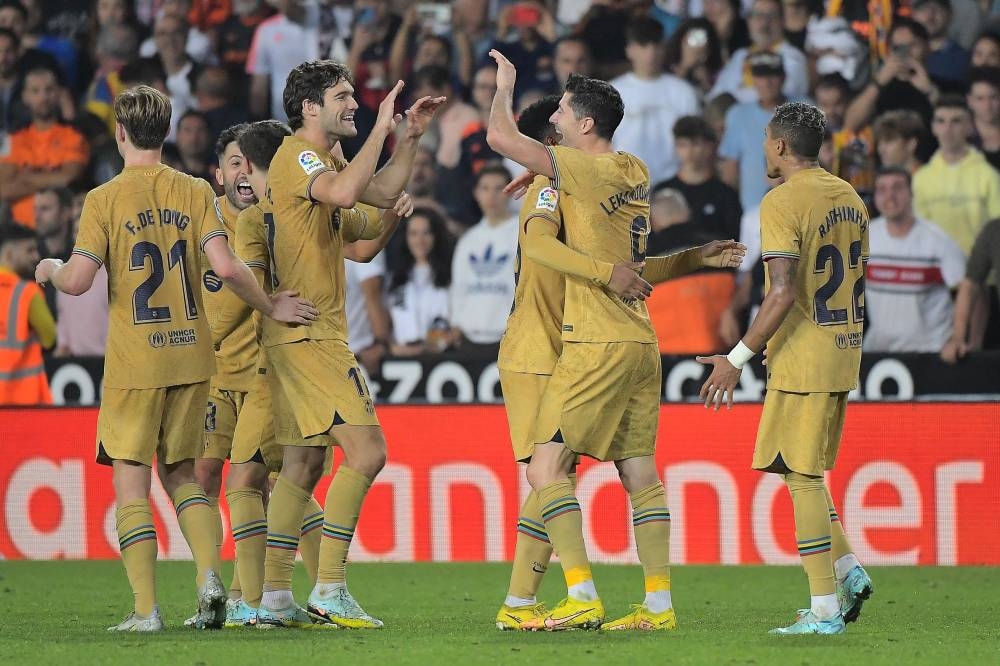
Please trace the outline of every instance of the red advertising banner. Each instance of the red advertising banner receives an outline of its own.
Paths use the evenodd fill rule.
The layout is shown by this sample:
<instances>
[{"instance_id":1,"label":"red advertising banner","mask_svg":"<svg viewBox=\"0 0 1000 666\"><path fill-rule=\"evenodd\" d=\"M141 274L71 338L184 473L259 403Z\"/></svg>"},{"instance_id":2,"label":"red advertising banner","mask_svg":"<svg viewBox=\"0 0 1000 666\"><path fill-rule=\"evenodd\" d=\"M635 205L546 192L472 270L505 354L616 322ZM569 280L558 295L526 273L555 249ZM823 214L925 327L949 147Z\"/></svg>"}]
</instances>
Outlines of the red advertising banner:
<instances>
[{"instance_id":1,"label":"red advertising banner","mask_svg":"<svg viewBox=\"0 0 1000 666\"><path fill-rule=\"evenodd\" d=\"M1000 404L870 404L850 405L838 464L828 480L845 528L860 559L867 564L1000 564ZM353 560L434 561L506 560L512 557L519 503L527 487L511 456L505 414L501 406L380 406L379 413L389 444L389 463L374 485L364 507L352 550ZM761 405L741 405L713 414L696 405L664 405L661 410L657 459L667 490L672 515L671 556L674 563L796 563L791 505L780 477L748 469ZM9 559L101 559L117 557L111 471L93 462L97 409L0 409L0 556ZM590 554L595 561L635 563L628 502L612 465L587 462L580 467L578 488ZM155 479L152 498L161 558L189 558L168 497ZM325 497L328 477L316 491L321 504ZM224 555L232 557L232 541L227 539Z\"/></svg>"}]
</instances>

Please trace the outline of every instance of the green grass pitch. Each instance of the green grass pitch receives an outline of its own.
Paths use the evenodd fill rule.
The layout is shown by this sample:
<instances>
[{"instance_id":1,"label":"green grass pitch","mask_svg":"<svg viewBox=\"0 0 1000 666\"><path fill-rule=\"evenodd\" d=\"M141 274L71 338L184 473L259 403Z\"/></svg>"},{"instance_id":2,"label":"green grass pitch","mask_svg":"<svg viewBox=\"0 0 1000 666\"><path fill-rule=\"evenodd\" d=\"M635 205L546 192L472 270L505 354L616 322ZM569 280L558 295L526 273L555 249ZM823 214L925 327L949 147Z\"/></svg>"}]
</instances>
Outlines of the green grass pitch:
<instances>
[{"instance_id":1,"label":"green grass pitch","mask_svg":"<svg viewBox=\"0 0 1000 666\"><path fill-rule=\"evenodd\" d=\"M686 566L673 568L674 599L681 627L675 632L603 634L599 632L530 633L498 632L492 620L505 592L509 564L356 564L349 571L352 591L367 609L387 622L382 631L225 630L200 633L181 626L193 609L193 569L191 563L173 562L158 564L158 588L167 631L157 635L111 635L104 628L118 622L130 608L130 594L119 562L1 562L0 567L0 659L5 664L178 664L190 666L300 664L405 664L463 666L471 664L771 664L810 665L951 664L959 666L1000 663L1000 602L1000 568L871 568L875 591L859 622L848 626L847 636L772 637L766 630L791 620L795 609L808 603L807 586L801 568ZM639 567L597 566L594 573L610 617L618 616L642 595ZM540 597L552 604L563 589L558 564L548 575ZM296 598L304 601L308 586L301 568L296 572Z\"/></svg>"}]
</instances>

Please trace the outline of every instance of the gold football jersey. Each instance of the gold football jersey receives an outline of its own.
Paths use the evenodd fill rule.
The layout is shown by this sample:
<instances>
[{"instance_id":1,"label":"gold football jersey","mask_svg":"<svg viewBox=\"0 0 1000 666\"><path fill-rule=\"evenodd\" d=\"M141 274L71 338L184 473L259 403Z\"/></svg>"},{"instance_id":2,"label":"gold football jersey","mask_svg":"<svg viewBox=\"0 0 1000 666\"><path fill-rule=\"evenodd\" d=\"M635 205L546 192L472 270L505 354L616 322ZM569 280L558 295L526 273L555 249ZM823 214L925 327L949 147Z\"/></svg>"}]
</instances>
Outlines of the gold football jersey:
<instances>
[{"instance_id":1,"label":"gold football jersey","mask_svg":"<svg viewBox=\"0 0 1000 666\"><path fill-rule=\"evenodd\" d=\"M649 232L649 178L647 166L638 158L626 152L619 152L594 155L569 147L547 147L555 171L554 185L564 196L561 201L567 246L597 260L612 263L644 260ZM631 341L656 344L657 340L645 303L639 300L624 300L594 282L567 275L562 337L564 341L587 342L620 342Z\"/></svg>"},{"instance_id":2,"label":"gold football jersey","mask_svg":"<svg viewBox=\"0 0 1000 666\"><path fill-rule=\"evenodd\" d=\"M106 387L126 389L154 388L195 383L209 379L215 371L212 339L200 288L202 250L209 239L227 234L215 211L213 190L208 183L160 164L148 167L126 167L118 176L87 194L73 252L108 266L110 310L104 381Z\"/></svg>"},{"instance_id":3,"label":"gold football jersey","mask_svg":"<svg viewBox=\"0 0 1000 666\"><path fill-rule=\"evenodd\" d=\"M263 340L266 347L307 339L335 339L347 344L348 336L344 308L345 292L344 243L375 238L381 230L380 222L357 208L345 210L314 201L309 190L317 176L338 166L329 153L294 135L285 138L274 156L268 174L267 206L264 211L264 223L270 260L271 290L292 290L311 301L319 311L318 319L307 326L296 326L265 319Z\"/></svg>"},{"instance_id":4,"label":"gold football jersey","mask_svg":"<svg viewBox=\"0 0 1000 666\"><path fill-rule=\"evenodd\" d=\"M507 327L500 344L497 368L508 371L550 375L562 350L561 334L566 280L563 274L523 256L521 248L525 246L527 223L537 217L549 221L561 229L562 217L558 194L551 186L550 179L538 175L531 184L521 207L515 268L515 289L513 306L507 321Z\"/></svg>"},{"instance_id":5,"label":"gold football jersey","mask_svg":"<svg viewBox=\"0 0 1000 666\"><path fill-rule=\"evenodd\" d=\"M761 206L761 239L762 257L765 261L781 257L798 259L795 302L785 319L768 344L768 387L789 392L838 392L851 390L857 386L860 364L864 315L865 266L869 253L869 215L862 200L848 183L820 168L801 170L764 196ZM769 276L765 282L765 290L770 288Z\"/></svg>"},{"instance_id":6,"label":"gold football jersey","mask_svg":"<svg viewBox=\"0 0 1000 666\"><path fill-rule=\"evenodd\" d=\"M264 220L264 209L268 206L266 198L257 204L241 211L236 221L235 242L234 251L256 275L263 274L263 287L267 293L271 293L270 264ZM253 309L252 320L257 352L255 359L257 369L269 367L266 353L261 343L263 331L263 314Z\"/></svg>"},{"instance_id":7,"label":"gold football jersey","mask_svg":"<svg viewBox=\"0 0 1000 666\"><path fill-rule=\"evenodd\" d=\"M221 389L244 392L249 390L257 359L258 344L255 325L246 305L239 297L224 285L211 269L206 256L202 256L203 273L202 278L203 298L215 348L217 372L214 378L214 385ZM227 233L231 247L235 246L237 213L223 196L215 198L215 210ZM222 331L231 331L223 338ZM235 323L234 318L243 318Z\"/></svg>"}]
</instances>

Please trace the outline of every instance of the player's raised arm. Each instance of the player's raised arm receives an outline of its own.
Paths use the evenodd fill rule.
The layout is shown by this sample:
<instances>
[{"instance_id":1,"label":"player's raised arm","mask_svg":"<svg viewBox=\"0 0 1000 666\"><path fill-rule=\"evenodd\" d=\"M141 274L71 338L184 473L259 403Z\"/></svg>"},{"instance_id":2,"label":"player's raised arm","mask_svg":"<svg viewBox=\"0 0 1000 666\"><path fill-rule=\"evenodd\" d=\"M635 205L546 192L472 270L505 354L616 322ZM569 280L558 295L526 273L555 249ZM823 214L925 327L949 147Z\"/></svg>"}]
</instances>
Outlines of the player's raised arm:
<instances>
[{"instance_id":1,"label":"player's raised arm","mask_svg":"<svg viewBox=\"0 0 1000 666\"><path fill-rule=\"evenodd\" d=\"M738 268L746 254L746 246L733 240L718 240L696 247L664 256L646 257L643 276L649 283L654 284L681 277L702 268Z\"/></svg>"},{"instance_id":2,"label":"player's raised arm","mask_svg":"<svg viewBox=\"0 0 1000 666\"><path fill-rule=\"evenodd\" d=\"M498 51L494 49L489 54L498 63L497 90L493 101L487 132L487 141L491 148L500 154L519 163L534 173L552 178L556 176L548 153L544 145L520 132L515 122L513 110L513 96L516 71L512 63Z\"/></svg>"},{"instance_id":3,"label":"player's raised arm","mask_svg":"<svg viewBox=\"0 0 1000 666\"><path fill-rule=\"evenodd\" d=\"M427 96L421 98L405 111L406 121L406 131L389 161L374 176L360 198L361 202L384 209L392 209L410 178L417 149L420 139L427 129L434 116L447 100L444 96L434 98Z\"/></svg>"},{"instance_id":4,"label":"player's raised arm","mask_svg":"<svg viewBox=\"0 0 1000 666\"><path fill-rule=\"evenodd\" d=\"M309 196L316 201L341 208L351 208L355 206L371 182L385 141L403 117L394 113L395 100L403 87L403 82L399 81L380 104L375 124L369 136L355 157L346 168L341 171L325 170L316 177L309 189ZM348 90L340 94L351 95ZM392 207L391 203L384 207Z\"/></svg>"},{"instance_id":5,"label":"player's raised arm","mask_svg":"<svg viewBox=\"0 0 1000 666\"><path fill-rule=\"evenodd\" d=\"M410 215L413 210L413 203L411 197L405 192L400 195L394 207L381 212L380 231L374 238L361 237L357 240L344 246L344 258L360 263L370 263L376 255L384 249L395 232L401 219Z\"/></svg>"}]
</instances>

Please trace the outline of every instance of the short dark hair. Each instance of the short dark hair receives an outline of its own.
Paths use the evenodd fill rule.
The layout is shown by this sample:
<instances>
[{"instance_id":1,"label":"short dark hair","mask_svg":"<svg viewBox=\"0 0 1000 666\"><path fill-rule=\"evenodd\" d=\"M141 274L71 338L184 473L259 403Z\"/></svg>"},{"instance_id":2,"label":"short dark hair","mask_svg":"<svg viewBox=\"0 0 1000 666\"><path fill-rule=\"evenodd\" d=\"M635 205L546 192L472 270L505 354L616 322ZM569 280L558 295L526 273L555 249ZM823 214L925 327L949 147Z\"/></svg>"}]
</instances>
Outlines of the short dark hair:
<instances>
[{"instance_id":1,"label":"short dark hair","mask_svg":"<svg viewBox=\"0 0 1000 666\"><path fill-rule=\"evenodd\" d=\"M60 208L64 209L72 207L73 201L73 191L67 187L45 187L38 190L36 194L53 193L56 197L59 204Z\"/></svg>"},{"instance_id":2,"label":"short dark hair","mask_svg":"<svg viewBox=\"0 0 1000 666\"><path fill-rule=\"evenodd\" d=\"M196 109L187 109L180 117L178 121L178 127L186 118L193 117L200 119L208 128L209 125L208 118L204 112Z\"/></svg>"},{"instance_id":3,"label":"short dark hair","mask_svg":"<svg viewBox=\"0 0 1000 666\"><path fill-rule=\"evenodd\" d=\"M523 134L542 143L547 143L547 140L557 135L555 128L549 120L558 107L560 96L556 95L549 95L536 101L523 110L517 122L518 129Z\"/></svg>"},{"instance_id":4,"label":"short dark hair","mask_svg":"<svg viewBox=\"0 0 1000 666\"><path fill-rule=\"evenodd\" d=\"M643 46L651 44L657 44L663 41L664 37L664 26L657 20L648 16L636 16L629 20L625 28L626 44L637 44Z\"/></svg>"},{"instance_id":5,"label":"short dark hair","mask_svg":"<svg viewBox=\"0 0 1000 666\"><path fill-rule=\"evenodd\" d=\"M590 51L590 46L580 35L569 34L561 37L556 40L553 45L553 53L561 44L573 42L582 45L587 51L589 55Z\"/></svg>"},{"instance_id":6,"label":"short dark hair","mask_svg":"<svg viewBox=\"0 0 1000 666\"><path fill-rule=\"evenodd\" d=\"M442 90L450 86L450 73L447 67L439 65L425 65L412 74L412 88L416 90L424 86L437 90Z\"/></svg>"},{"instance_id":7,"label":"short dark hair","mask_svg":"<svg viewBox=\"0 0 1000 666\"><path fill-rule=\"evenodd\" d=\"M915 111L908 109L890 111L878 116L873 124L873 133L875 141L878 142L886 139L901 138L905 140L916 139L918 142L923 139L926 133L926 126L922 117Z\"/></svg>"},{"instance_id":8,"label":"short dark hair","mask_svg":"<svg viewBox=\"0 0 1000 666\"><path fill-rule=\"evenodd\" d=\"M475 179L475 185L478 185L483 178L490 175L495 175L503 177L508 182L512 181L512 176L509 170L499 162L490 162L481 168Z\"/></svg>"},{"instance_id":9,"label":"short dark hair","mask_svg":"<svg viewBox=\"0 0 1000 666\"><path fill-rule=\"evenodd\" d=\"M876 173L876 181L880 178L885 176L896 175L903 177L908 185L912 190L912 176L908 170L900 166L885 166L878 169Z\"/></svg>"},{"instance_id":10,"label":"short dark hair","mask_svg":"<svg viewBox=\"0 0 1000 666\"><path fill-rule=\"evenodd\" d=\"M817 159L823 142L823 138L826 127L826 120L822 111L813 105L801 102L789 102L781 105L777 108L769 124L772 138L779 138L784 140L795 155L808 159Z\"/></svg>"},{"instance_id":11,"label":"short dark hair","mask_svg":"<svg viewBox=\"0 0 1000 666\"><path fill-rule=\"evenodd\" d=\"M273 157L285 138L293 133L287 125L276 120L263 120L249 124L237 137L238 145L245 158L256 168L269 169Z\"/></svg>"},{"instance_id":12,"label":"short dark hair","mask_svg":"<svg viewBox=\"0 0 1000 666\"><path fill-rule=\"evenodd\" d=\"M887 41L891 43L892 37L898 30L903 29L909 30L913 35L925 43L929 42L930 38L929 34L926 28L920 23L911 18L903 16L895 16L892 20L892 25L889 30L887 37Z\"/></svg>"},{"instance_id":13,"label":"short dark hair","mask_svg":"<svg viewBox=\"0 0 1000 666\"><path fill-rule=\"evenodd\" d=\"M10 222L0 225L0 251L8 243L38 238L34 230L14 222Z\"/></svg>"},{"instance_id":14,"label":"short dark hair","mask_svg":"<svg viewBox=\"0 0 1000 666\"><path fill-rule=\"evenodd\" d=\"M840 73L829 73L819 77L816 84L815 89L826 88L838 89L846 101L850 99L850 84Z\"/></svg>"},{"instance_id":15,"label":"short dark hair","mask_svg":"<svg viewBox=\"0 0 1000 666\"><path fill-rule=\"evenodd\" d=\"M618 91L607 82L571 73L566 83L565 90L572 95L570 105L577 118L589 117L593 119L598 136L610 141L624 116L624 104Z\"/></svg>"},{"instance_id":16,"label":"short dark hair","mask_svg":"<svg viewBox=\"0 0 1000 666\"><path fill-rule=\"evenodd\" d=\"M969 82L968 91L970 92L973 85L977 83L985 83L997 89L1000 89L1000 67L981 66L983 67L974 67L969 70L968 77Z\"/></svg>"},{"instance_id":17,"label":"short dark hair","mask_svg":"<svg viewBox=\"0 0 1000 666\"><path fill-rule=\"evenodd\" d=\"M140 58L123 66L119 73L119 79L124 84L142 84L151 85L155 82L160 81L165 81L167 76L162 64L158 57L150 57L146 58Z\"/></svg>"},{"instance_id":18,"label":"short dark hair","mask_svg":"<svg viewBox=\"0 0 1000 666\"><path fill-rule=\"evenodd\" d=\"M220 133L215 145L215 153L218 161L221 165L226 148L233 142L237 142L240 135L249 127L249 123L242 123L226 128Z\"/></svg>"},{"instance_id":19,"label":"short dark hair","mask_svg":"<svg viewBox=\"0 0 1000 666\"><path fill-rule=\"evenodd\" d=\"M959 109L971 114L971 112L964 97L956 94L950 93L941 96L934 105L934 110L943 109Z\"/></svg>"},{"instance_id":20,"label":"short dark hair","mask_svg":"<svg viewBox=\"0 0 1000 666\"><path fill-rule=\"evenodd\" d=\"M11 40L15 51L18 51L20 47L20 40L17 35L13 31L8 28L4 27L0 27L0 37L6 37Z\"/></svg>"},{"instance_id":21,"label":"short dark hair","mask_svg":"<svg viewBox=\"0 0 1000 666\"><path fill-rule=\"evenodd\" d=\"M676 121L673 130L673 135L675 139L701 139L714 142L718 140L716 133L710 124L702 116L683 116Z\"/></svg>"},{"instance_id":22,"label":"short dark hair","mask_svg":"<svg viewBox=\"0 0 1000 666\"><path fill-rule=\"evenodd\" d=\"M283 93L283 106L290 128L295 131L303 126L303 104L309 100L323 106L325 91L344 80L353 85L353 77L349 68L345 65L332 60L318 60L300 64L289 73Z\"/></svg>"},{"instance_id":23,"label":"short dark hair","mask_svg":"<svg viewBox=\"0 0 1000 666\"><path fill-rule=\"evenodd\" d=\"M12 8L21 13L23 19L27 22L28 16L28 11L25 5L18 0L0 0L0 10L8 8Z\"/></svg>"}]
</instances>

